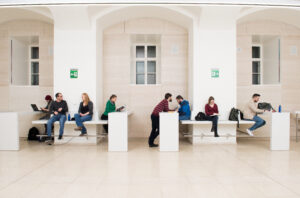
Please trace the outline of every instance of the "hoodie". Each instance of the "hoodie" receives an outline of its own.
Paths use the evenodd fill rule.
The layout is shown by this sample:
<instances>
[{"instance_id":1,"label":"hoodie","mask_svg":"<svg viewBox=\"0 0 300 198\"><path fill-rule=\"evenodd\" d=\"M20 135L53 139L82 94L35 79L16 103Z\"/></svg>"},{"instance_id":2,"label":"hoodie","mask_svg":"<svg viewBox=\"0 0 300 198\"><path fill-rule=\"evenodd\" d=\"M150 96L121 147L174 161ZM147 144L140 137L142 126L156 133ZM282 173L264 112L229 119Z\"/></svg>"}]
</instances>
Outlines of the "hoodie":
<instances>
[{"instance_id":1,"label":"hoodie","mask_svg":"<svg viewBox=\"0 0 300 198\"><path fill-rule=\"evenodd\" d=\"M178 111L180 117L181 116L191 116L191 112L189 102L187 100L183 100L180 104L180 107Z\"/></svg>"}]
</instances>

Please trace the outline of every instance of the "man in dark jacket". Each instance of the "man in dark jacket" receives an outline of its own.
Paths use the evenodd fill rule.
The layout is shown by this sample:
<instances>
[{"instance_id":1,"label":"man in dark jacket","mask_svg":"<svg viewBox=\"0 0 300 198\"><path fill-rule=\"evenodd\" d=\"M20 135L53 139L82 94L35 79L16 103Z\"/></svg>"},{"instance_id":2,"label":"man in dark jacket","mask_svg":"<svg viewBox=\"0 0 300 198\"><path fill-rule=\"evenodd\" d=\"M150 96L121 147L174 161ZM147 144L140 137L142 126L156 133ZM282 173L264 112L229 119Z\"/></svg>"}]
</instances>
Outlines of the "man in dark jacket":
<instances>
[{"instance_id":1,"label":"man in dark jacket","mask_svg":"<svg viewBox=\"0 0 300 198\"><path fill-rule=\"evenodd\" d=\"M190 106L188 101L183 99L184 98L180 95L179 94L176 98L177 101L180 106L180 108L178 110L179 116L179 120L190 120L191 114Z\"/></svg>"},{"instance_id":2,"label":"man in dark jacket","mask_svg":"<svg viewBox=\"0 0 300 198\"><path fill-rule=\"evenodd\" d=\"M50 146L52 141L51 134L51 128L53 124L55 121L59 121L60 124L59 137L58 139L62 139L63 134L64 130L64 126L66 119L66 114L68 111L68 106L66 102L66 101L63 100L63 97L61 93L58 93L55 95L56 99L51 105L50 108L51 115L52 114L54 115L48 120L47 125L47 130L48 140L45 142L48 143Z\"/></svg>"}]
</instances>

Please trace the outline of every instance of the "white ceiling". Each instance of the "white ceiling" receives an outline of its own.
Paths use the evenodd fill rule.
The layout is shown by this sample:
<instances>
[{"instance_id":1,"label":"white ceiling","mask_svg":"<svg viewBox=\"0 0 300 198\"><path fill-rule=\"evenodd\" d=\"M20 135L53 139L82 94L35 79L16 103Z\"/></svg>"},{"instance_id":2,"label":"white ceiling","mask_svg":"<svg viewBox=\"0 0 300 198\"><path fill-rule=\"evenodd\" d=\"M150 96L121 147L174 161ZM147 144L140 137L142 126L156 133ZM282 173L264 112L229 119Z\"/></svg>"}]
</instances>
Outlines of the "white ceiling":
<instances>
[{"instance_id":1,"label":"white ceiling","mask_svg":"<svg viewBox=\"0 0 300 198\"><path fill-rule=\"evenodd\" d=\"M0 5L30 5L61 4L93 4L97 3L102 4L107 4L116 3L114 4L123 3L136 3L134 4L141 3L166 3L183 4L181 3L188 4L228 4L233 5L231 4L242 5L270 5L293 6L300 6L300 1L298 0L0 0Z\"/></svg>"}]
</instances>

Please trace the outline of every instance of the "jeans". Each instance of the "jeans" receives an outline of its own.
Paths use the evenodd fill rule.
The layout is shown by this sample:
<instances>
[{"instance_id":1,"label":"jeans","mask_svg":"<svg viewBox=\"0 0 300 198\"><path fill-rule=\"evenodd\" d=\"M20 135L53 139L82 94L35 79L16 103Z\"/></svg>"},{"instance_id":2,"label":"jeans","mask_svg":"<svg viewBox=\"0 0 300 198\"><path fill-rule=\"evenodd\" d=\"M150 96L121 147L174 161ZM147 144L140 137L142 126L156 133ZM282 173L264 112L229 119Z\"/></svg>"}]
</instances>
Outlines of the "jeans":
<instances>
[{"instance_id":1,"label":"jeans","mask_svg":"<svg viewBox=\"0 0 300 198\"><path fill-rule=\"evenodd\" d=\"M265 125L266 124L265 120L264 120L258 116L254 116L252 120L250 121L255 121L255 124L250 128L248 129L251 131L253 131Z\"/></svg>"},{"instance_id":2,"label":"jeans","mask_svg":"<svg viewBox=\"0 0 300 198\"><path fill-rule=\"evenodd\" d=\"M58 115L54 115L48 120L47 125L47 133L48 137L51 137L51 131L52 125L55 123L53 122L59 121L60 127L59 131L59 135L62 136L64 131L64 126L66 119L66 115L62 114L56 114Z\"/></svg>"},{"instance_id":3,"label":"jeans","mask_svg":"<svg viewBox=\"0 0 300 198\"><path fill-rule=\"evenodd\" d=\"M86 134L87 132L87 131L84 125L83 126L83 122L92 120L92 116L91 115L81 116L78 114L76 114L74 115L76 123L77 126L82 128L81 132L82 134Z\"/></svg>"},{"instance_id":4,"label":"jeans","mask_svg":"<svg viewBox=\"0 0 300 198\"><path fill-rule=\"evenodd\" d=\"M101 120L108 120L108 116L103 114L102 113ZM108 125L106 124L104 124L103 127L106 133L108 133Z\"/></svg>"},{"instance_id":5,"label":"jeans","mask_svg":"<svg viewBox=\"0 0 300 198\"><path fill-rule=\"evenodd\" d=\"M152 126L152 130L150 135L149 138L148 143L149 145L153 145L154 143L155 138L159 135L159 116L151 115Z\"/></svg>"},{"instance_id":6,"label":"jeans","mask_svg":"<svg viewBox=\"0 0 300 198\"><path fill-rule=\"evenodd\" d=\"M213 130L216 136L218 133L218 116L206 116L206 120L211 121L212 121L212 132Z\"/></svg>"},{"instance_id":7,"label":"jeans","mask_svg":"<svg viewBox=\"0 0 300 198\"><path fill-rule=\"evenodd\" d=\"M190 120L190 116L182 115L180 115L179 118L179 120Z\"/></svg>"}]
</instances>

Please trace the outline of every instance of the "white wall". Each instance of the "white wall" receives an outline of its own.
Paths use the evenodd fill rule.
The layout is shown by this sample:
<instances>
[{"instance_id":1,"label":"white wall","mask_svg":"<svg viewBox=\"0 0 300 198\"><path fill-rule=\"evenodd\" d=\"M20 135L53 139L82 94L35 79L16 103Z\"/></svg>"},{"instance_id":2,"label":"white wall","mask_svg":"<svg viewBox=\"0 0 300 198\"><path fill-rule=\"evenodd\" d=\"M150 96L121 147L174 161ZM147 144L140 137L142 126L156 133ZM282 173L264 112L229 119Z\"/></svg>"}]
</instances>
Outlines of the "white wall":
<instances>
[{"instance_id":1,"label":"white wall","mask_svg":"<svg viewBox=\"0 0 300 198\"><path fill-rule=\"evenodd\" d=\"M96 100L96 70L95 65L93 59L93 36L92 31L88 29L82 30L62 30L58 28L55 28L54 33L54 44L55 42L54 51L54 93L61 92L68 103L70 113L71 112L77 112L79 104L81 100L81 95L83 92L87 92L93 102L97 101ZM70 69L77 68L78 70L78 79L70 79Z\"/></svg>"}]
</instances>

